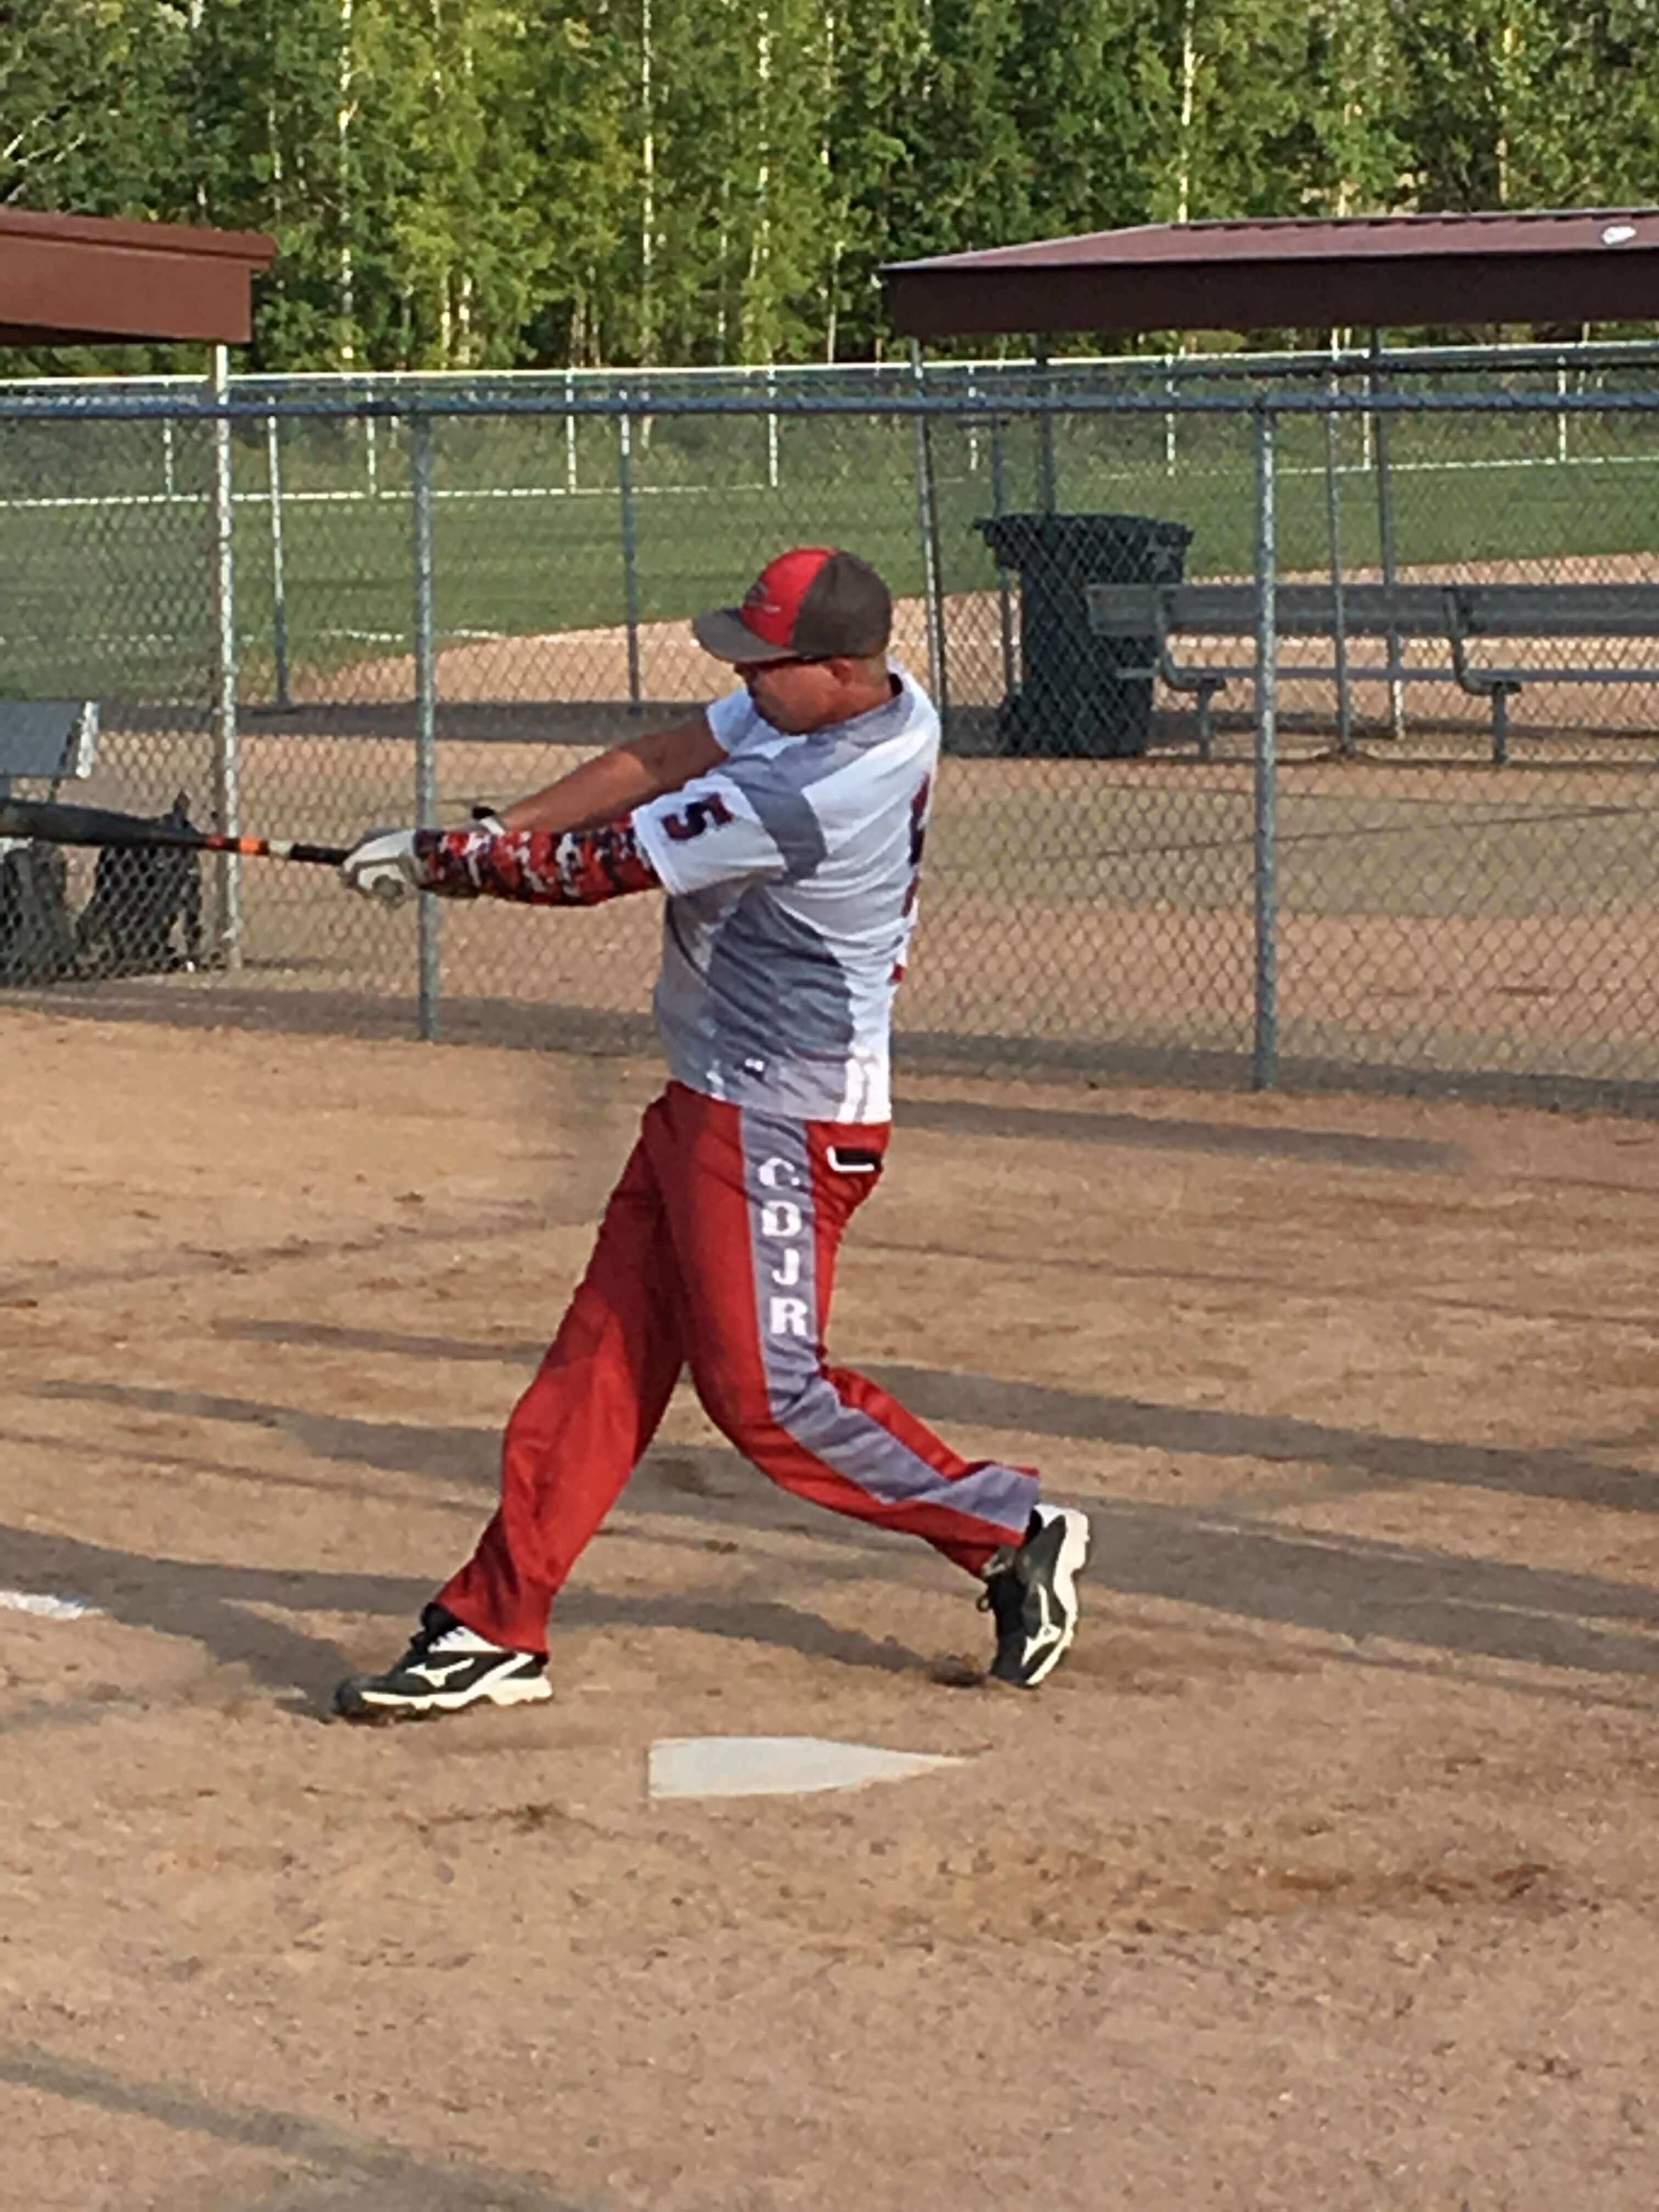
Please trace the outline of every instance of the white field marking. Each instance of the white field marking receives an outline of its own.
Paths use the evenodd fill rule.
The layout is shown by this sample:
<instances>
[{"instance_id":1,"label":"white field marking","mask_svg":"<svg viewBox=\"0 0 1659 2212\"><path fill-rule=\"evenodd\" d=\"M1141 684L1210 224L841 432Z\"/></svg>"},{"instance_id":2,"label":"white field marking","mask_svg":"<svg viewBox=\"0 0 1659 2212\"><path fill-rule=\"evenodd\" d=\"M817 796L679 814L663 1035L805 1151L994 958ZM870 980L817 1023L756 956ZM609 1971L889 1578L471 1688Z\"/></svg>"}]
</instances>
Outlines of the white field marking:
<instances>
[{"instance_id":1,"label":"white field marking","mask_svg":"<svg viewBox=\"0 0 1659 2212\"><path fill-rule=\"evenodd\" d=\"M0 1607L42 1618L67 1620L97 1615L100 1609L84 1599L0 1588Z\"/></svg>"},{"instance_id":2,"label":"white field marking","mask_svg":"<svg viewBox=\"0 0 1659 2212\"><path fill-rule=\"evenodd\" d=\"M648 1795L653 1799L798 1794L856 1789L875 1782L908 1778L935 1769L967 1763L957 1756L902 1751L813 1737L720 1736L657 1740L651 1745L648 1759Z\"/></svg>"}]
</instances>

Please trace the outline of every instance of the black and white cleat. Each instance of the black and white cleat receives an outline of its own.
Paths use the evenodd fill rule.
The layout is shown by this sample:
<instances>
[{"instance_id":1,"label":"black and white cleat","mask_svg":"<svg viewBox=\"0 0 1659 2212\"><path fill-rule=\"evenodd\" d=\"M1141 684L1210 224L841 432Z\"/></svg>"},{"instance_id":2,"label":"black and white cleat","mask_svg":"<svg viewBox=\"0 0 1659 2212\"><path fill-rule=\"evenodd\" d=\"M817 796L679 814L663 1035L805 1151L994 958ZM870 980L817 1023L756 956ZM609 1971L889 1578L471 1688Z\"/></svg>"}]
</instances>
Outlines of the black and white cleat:
<instances>
[{"instance_id":1,"label":"black and white cleat","mask_svg":"<svg viewBox=\"0 0 1659 2212\"><path fill-rule=\"evenodd\" d=\"M1033 1511L1024 1542L995 1555L988 1571L981 1607L993 1613L996 1630L996 1652L988 1672L993 1679L1024 1688L1035 1687L1053 1671L1073 1640L1079 1615L1076 1578L1087 1559L1091 1533L1087 1516L1076 1509L1040 1504Z\"/></svg>"},{"instance_id":2,"label":"black and white cleat","mask_svg":"<svg viewBox=\"0 0 1659 2212\"><path fill-rule=\"evenodd\" d=\"M551 1694L544 1655L499 1647L468 1629L443 1607L433 1602L422 1611L420 1627L402 1659L383 1674L351 1676L338 1686L332 1701L337 1716L354 1721L375 1722L438 1717L484 1704L501 1707L546 1700Z\"/></svg>"}]
</instances>

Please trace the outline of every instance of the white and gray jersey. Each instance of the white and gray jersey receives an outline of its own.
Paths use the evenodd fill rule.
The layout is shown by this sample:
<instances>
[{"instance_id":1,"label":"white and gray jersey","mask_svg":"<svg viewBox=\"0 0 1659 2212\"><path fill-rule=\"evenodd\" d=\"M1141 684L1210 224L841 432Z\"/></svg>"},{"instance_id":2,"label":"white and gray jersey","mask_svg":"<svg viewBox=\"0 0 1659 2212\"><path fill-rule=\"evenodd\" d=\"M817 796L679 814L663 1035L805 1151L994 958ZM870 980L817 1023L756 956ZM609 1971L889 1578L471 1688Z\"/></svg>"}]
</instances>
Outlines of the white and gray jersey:
<instances>
[{"instance_id":1,"label":"white and gray jersey","mask_svg":"<svg viewBox=\"0 0 1659 2212\"><path fill-rule=\"evenodd\" d=\"M936 709L914 679L896 666L898 692L887 704L803 737L781 734L758 713L745 690L726 695L707 711L710 728L728 757L719 768L635 811L635 834L669 893L654 1011L673 1077L695 1091L738 1105L805 1119L877 1123L890 1119L890 1012L915 921L916 886L940 732Z\"/></svg>"}]
</instances>

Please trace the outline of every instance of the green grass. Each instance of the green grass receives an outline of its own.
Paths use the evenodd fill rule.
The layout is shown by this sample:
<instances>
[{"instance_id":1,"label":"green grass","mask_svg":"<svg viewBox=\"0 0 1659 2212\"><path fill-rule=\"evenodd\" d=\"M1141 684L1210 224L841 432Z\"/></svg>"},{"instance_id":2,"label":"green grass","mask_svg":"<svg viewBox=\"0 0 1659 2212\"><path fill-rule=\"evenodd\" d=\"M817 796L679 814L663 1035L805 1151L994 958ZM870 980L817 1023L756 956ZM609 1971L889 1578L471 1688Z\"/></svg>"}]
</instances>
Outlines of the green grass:
<instances>
[{"instance_id":1,"label":"green grass","mask_svg":"<svg viewBox=\"0 0 1659 2212\"><path fill-rule=\"evenodd\" d=\"M769 486L764 421L724 417L659 419L634 454L637 609L644 620L678 619L738 588L768 551L790 541L848 543L877 561L902 594L922 590L914 423L854 417L785 419L779 432L779 484ZM200 495L170 503L0 507L0 694L73 694L201 702L211 697L214 636L208 503ZM615 432L600 422L577 426L578 495L563 495L568 455L563 420L511 419L439 425L434 480L442 493L540 489L550 496L439 499L435 511L436 621L441 638L466 632L521 634L617 623L628 610ZM1392 428L1396 551L1401 564L1653 550L1659 538L1659 424L1607 418L1571 427L1578 450L1598 441L1601 458L1553 467L1555 418L1410 417ZM316 670L408 647L414 617L406 434L380 425L374 453L379 497L289 497L282 521L291 663ZM1125 512L1179 520L1193 530L1188 574L1249 574L1254 562L1256 481L1248 418L1182 418L1175 471L1165 468L1164 418L1094 416L1061 422L1054 437L1057 503L1065 511ZM64 425L58 446L32 424L29 453L0 466L0 493L64 496L85 485L142 494L161 488L158 424ZM933 430L944 585L949 592L990 589L996 574L975 522L996 506L989 434L947 422ZM238 625L251 689L267 683L273 622L272 555L263 437L236 444ZM1278 520L1281 567L1318 570L1329 560L1322 424L1289 418L1280 425ZM286 428L283 484L289 494L362 493L369 478L362 426L323 422ZM1376 481L1363 469L1356 424L1344 423L1339 511L1346 566L1377 564ZM1001 505L1016 509L1040 505L1041 453L1035 428L1013 424L1000 441ZM173 483L204 488L204 434L192 428L174 441Z\"/></svg>"}]
</instances>

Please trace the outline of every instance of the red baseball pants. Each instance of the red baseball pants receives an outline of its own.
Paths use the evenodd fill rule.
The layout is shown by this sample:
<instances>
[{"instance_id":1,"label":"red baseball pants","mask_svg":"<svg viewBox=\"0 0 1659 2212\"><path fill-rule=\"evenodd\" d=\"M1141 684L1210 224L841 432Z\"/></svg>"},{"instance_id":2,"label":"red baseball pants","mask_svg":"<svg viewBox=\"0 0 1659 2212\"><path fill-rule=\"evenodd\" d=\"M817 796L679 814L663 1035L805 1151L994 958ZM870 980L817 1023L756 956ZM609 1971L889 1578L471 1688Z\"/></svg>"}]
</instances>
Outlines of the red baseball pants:
<instances>
[{"instance_id":1,"label":"red baseball pants","mask_svg":"<svg viewBox=\"0 0 1659 2212\"><path fill-rule=\"evenodd\" d=\"M587 1270L539 1370L509 1419L503 1443L501 1504L471 1561L438 1593L439 1601L477 1632L512 1649L544 1650L549 1605L650 1443L684 1364L706 1410L733 1445L781 1486L833 1510L922 1538L976 1575L996 1547L1023 1538L1039 1485L1030 1471L963 1460L871 1381L826 1364L823 1340L841 1234L878 1176L888 1127L799 1121L739 1109L673 1084L646 1112L639 1139L609 1203Z\"/></svg>"}]
</instances>

